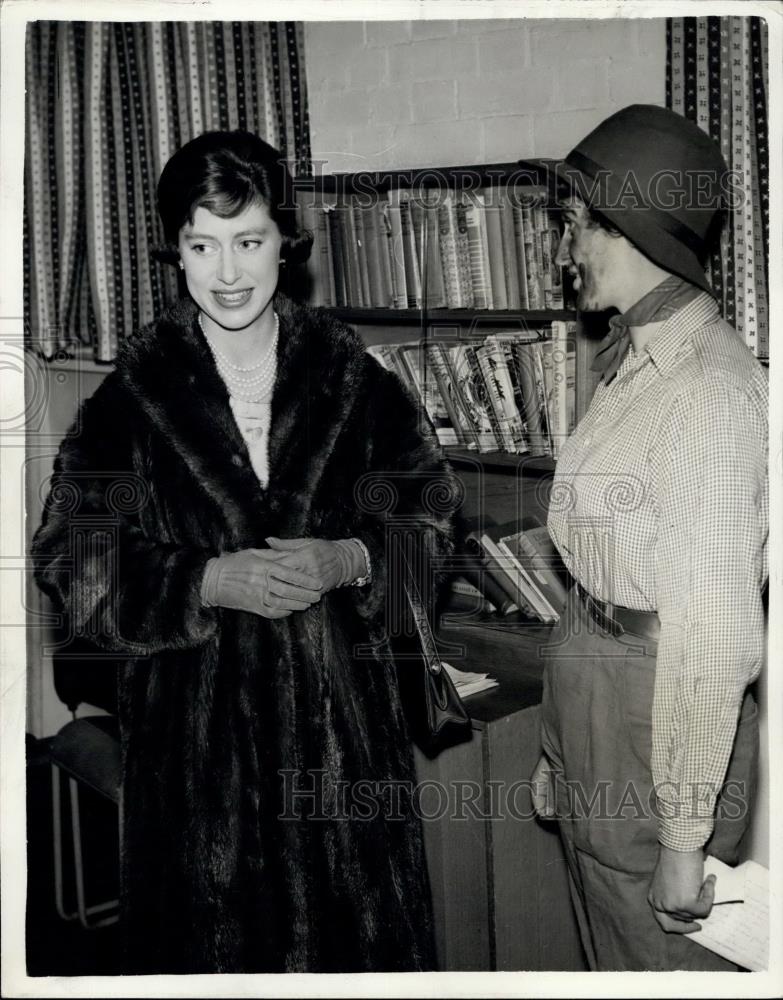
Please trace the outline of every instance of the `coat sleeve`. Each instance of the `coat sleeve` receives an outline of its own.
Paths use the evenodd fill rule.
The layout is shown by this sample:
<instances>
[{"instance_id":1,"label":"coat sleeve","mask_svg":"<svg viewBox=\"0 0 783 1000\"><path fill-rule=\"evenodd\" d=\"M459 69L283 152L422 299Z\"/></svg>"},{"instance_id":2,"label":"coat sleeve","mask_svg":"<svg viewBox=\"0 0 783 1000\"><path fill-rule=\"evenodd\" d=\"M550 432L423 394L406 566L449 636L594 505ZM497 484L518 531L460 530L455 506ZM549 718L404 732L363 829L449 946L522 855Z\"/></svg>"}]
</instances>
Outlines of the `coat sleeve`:
<instances>
[{"instance_id":1,"label":"coat sleeve","mask_svg":"<svg viewBox=\"0 0 783 1000\"><path fill-rule=\"evenodd\" d=\"M356 600L359 612L368 619L377 615L386 606L393 609L402 592L399 586L401 543L415 565L410 564L429 609L434 608L438 592L446 576L445 561L454 550L457 513L461 503L461 485L444 457L433 428L425 413L396 376L368 357L369 383L367 425L370 437L370 470L354 487L358 521L356 534L367 546L371 559L372 581L365 588L357 588Z\"/></svg>"},{"instance_id":2,"label":"coat sleeve","mask_svg":"<svg viewBox=\"0 0 783 1000\"><path fill-rule=\"evenodd\" d=\"M32 552L36 582L68 622L71 631L87 638L100 648L134 657L200 645L212 637L218 625L215 610L201 607L200 584L206 562L215 552L163 542L145 530L142 514L151 497L151 485L143 473L143 457L135 446L127 410L111 375L82 407L77 419L62 442L55 463L41 523L33 539Z\"/></svg>"}]
</instances>

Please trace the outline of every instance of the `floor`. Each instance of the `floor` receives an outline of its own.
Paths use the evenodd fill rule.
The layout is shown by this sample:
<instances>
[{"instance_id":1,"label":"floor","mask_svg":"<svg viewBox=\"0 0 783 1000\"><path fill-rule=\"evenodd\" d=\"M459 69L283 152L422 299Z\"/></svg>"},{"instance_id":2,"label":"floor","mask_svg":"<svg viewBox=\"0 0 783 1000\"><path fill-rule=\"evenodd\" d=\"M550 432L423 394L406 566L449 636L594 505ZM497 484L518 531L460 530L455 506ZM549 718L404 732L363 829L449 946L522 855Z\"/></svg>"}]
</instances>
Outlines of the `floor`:
<instances>
[{"instance_id":1,"label":"floor","mask_svg":"<svg viewBox=\"0 0 783 1000\"><path fill-rule=\"evenodd\" d=\"M76 919L67 922L58 915L55 905L53 855L51 770L46 753L46 741L27 737L28 886L26 923L27 967L29 976L64 975L113 975L119 973L119 937L117 925L89 930L83 928ZM88 903L117 897L117 807L88 791L81 795L81 814L84 849L85 887ZM67 910L75 910L70 860L71 852L69 811L65 808L65 893Z\"/></svg>"}]
</instances>

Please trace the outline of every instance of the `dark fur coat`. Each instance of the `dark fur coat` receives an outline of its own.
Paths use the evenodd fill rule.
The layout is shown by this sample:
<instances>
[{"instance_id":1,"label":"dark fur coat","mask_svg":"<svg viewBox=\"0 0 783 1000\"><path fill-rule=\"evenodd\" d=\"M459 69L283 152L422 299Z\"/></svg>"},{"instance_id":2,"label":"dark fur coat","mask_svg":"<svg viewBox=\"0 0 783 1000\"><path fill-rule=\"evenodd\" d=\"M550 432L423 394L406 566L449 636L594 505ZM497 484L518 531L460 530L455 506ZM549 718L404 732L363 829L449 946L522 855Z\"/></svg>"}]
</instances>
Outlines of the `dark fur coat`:
<instances>
[{"instance_id":1,"label":"dark fur coat","mask_svg":"<svg viewBox=\"0 0 783 1000\"><path fill-rule=\"evenodd\" d=\"M431 909L420 822L406 803L389 813L389 781L416 781L386 631L387 569L383 546L389 516L415 525L431 554L450 551L456 490L431 428L401 384L365 353L356 334L323 311L305 309L278 295L280 337L269 451L270 487L260 487L191 302L182 302L125 344L114 370L85 405L60 450L43 521L34 541L38 583L99 645L120 655L119 700L123 759L122 900L129 972L388 971L433 968ZM274 622L246 612L201 608L198 592L205 562L219 552L264 546L266 536L361 537L372 553L372 584L333 590L308 610ZM363 793L360 815L348 808L358 787Z\"/></svg>"}]
</instances>

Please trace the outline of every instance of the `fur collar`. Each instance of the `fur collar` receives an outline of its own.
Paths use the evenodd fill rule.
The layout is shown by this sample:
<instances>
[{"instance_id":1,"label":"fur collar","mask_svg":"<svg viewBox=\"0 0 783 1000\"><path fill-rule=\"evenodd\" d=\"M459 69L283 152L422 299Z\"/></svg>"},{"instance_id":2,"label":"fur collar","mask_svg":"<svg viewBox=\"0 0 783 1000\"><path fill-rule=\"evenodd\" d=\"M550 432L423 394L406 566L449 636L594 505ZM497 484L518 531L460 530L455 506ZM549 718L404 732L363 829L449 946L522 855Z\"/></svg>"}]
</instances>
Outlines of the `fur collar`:
<instances>
[{"instance_id":1,"label":"fur collar","mask_svg":"<svg viewBox=\"0 0 783 1000\"><path fill-rule=\"evenodd\" d=\"M222 511L227 533L239 545L257 536L258 515L283 513L289 534L304 529L312 493L358 391L367 360L359 335L324 311L298 305L279 293L274 300L280 321L277 373L273 399L269 449L270 489L262 489L250 465L249 455L228 403L228 395L197 319L197 308L191 300L182 300L124 344L116 362L119 384L130 394L154 427L184 459L200 488L205 490Z\"/></svg>"}]
</instances>

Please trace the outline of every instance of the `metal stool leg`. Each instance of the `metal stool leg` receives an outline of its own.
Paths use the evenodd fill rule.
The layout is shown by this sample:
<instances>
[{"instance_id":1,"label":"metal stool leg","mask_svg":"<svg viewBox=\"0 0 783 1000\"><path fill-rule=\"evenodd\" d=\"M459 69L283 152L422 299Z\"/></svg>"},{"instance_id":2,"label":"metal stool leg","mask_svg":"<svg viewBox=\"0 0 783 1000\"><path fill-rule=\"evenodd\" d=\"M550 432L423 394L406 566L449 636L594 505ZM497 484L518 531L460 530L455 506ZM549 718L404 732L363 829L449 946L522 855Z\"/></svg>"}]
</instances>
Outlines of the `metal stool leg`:
<instances>
[{"instance_id":1,"label":"metal stool leg","mask_svg":"<svg viewBox=\"0 0 783 1000\"><path fill-rule=\"evenodd\" d=\"M62 851L62 809L59 768L52 764L55 883L55 901L58 914L65 920L71 920L77 917L84 928L92 929L116 923L119 918L119 912L114 912L100 919L90 919L93 915L110 911L118 911L120 901L116 899L89 906L86 905L84 880L78 782L73 777L69 778L74 874L77 908L76 912L66 913L64 903Z\"/></svg>"}]
</instances>

